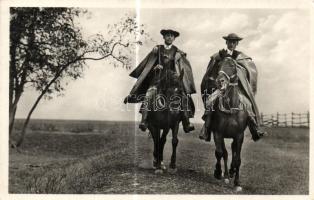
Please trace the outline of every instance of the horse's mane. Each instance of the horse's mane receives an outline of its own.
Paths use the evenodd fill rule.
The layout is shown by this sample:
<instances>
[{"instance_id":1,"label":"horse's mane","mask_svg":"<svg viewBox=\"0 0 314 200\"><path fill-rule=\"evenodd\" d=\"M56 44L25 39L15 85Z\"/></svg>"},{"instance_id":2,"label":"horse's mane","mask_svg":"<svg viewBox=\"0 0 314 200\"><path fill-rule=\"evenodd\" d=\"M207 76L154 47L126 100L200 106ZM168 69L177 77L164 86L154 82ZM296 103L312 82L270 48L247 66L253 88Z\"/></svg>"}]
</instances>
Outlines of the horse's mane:
<instances>
[{"instance_id":1,"label":"horse's mane","mask_svg":"<svg viewBox=\"0 0 314 200\"><path fill-rule=\"evenodd\" d=\"M230 66L237 66L236 62L233 58L229 57L226 57L222 60L221 61L219 64L220 66L224 64L228 64Z\"/></svg>"}]
</instances>

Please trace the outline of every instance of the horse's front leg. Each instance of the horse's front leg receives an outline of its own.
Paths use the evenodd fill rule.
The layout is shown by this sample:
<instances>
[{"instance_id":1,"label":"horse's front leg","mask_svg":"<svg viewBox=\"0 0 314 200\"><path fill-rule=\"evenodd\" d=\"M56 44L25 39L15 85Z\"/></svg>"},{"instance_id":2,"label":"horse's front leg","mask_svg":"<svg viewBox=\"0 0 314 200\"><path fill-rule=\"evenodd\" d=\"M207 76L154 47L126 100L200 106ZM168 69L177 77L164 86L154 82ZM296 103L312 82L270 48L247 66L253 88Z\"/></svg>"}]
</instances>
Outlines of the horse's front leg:
<instances>
[{"instance_id":1,"label":"horse's front leg","mask_svg":"<svg viewBox=\"0 0 314 200\"><path fill-rule=\"evenodd\" d=\"M216 146L215 152L216 160L217 160L215 169L214 173L214 177L217 179L221 179L222 177L221 163L221 159L223 156L223 147L222 149L223 140L222 136L216 132L215 131L214 136L215 148Z\"/></svg>"},{"instance_id":2,"label":"horse's front leg","mask_svg":"<svg viewBox=\"0 0 314 200\"><path fill-rule=\"evenodd\" d=\"M161 169L165 170L166 168L166 167L163 162L163 154L165 143L166 143L167 135L169 131L169 129L164 129L161 137L160 144L160 152L159 152L161 156Z\"/></svg>"},{"instance_id":3,"label":"horse's front leg","mask_svg":"<svg viewBox=\"0 0 314 200\"><path fill-rule=\"evenodd\" d=\"M155 137L156 131L155 132L154 128L150 127L149 129L152 137L153 139L154 148L153 149L153 169L156 169L157 167L157 159L158 155L157 148L158 150L157 144L157 140L156 135Z\"/></svg>"},{"instance_id":4,"label":"horse's front leg","mask_svg":"<svg viewBox=\"0 0 314 200\"><path fill-rule=\"evenodd\" d=\"M176 170L176 149L179 141L178 139L178 135L179 123L180 122L176 123L172 129L172 154L171 159L170 168L174 173Z\"/></svg>"},{"instance_id":5,"label":"horse's front leg","mask_svg":"<svg viewBox=\"0 0 314 200\"><path fill-rule=\"evenodd\" d=\"M161 167L161 163L160 146L161 148L160 141L160 129L154 127L150 129L153 138L154 144L154 150L153 154L154 158L153 164L153 168L156 168L155 173L160 173Z\"/></svg>"},{"instance_id":6,"label":"horse's front leg","mask_svg":"<svg viewBox=\"0 0 314 200\"><path fill-rule=\"evenodd\" d=\"M236 158L236 144L235 139L234 139L231 145L232 153L232 158L229 172L229 176L232 178L233 178L236 171L235 156Z\"/></svg>"},{"instance_id":7,"label":"horse's front leg","mask_svg":"<svg viewBox=\"0 0 314 200\"><path fill-rule=\"evenodd\" d=\"M239 171L241 163L241 151L244 137L244 133L243 133L239 135L239 137L235 139L236 145L235 162L235 176L234 183L235 189L237 192L242 191L242 187L240 185L239 174L240 176Z\"/></svg>"},{"instance_id":8,"label":"horse's front leg","mask_svg":"<svg viewBox=\"0 0 314 200\"><path fill-rule=\"evenodd\" d=\"M222 140L222 148L223 152L224 166L225 170L224 168L224 179L225 183L229 184L229 180L230 176L229 178L228 163L228 154L227 149L226 149L224 140Z\"/></svg>"}]
</instances>

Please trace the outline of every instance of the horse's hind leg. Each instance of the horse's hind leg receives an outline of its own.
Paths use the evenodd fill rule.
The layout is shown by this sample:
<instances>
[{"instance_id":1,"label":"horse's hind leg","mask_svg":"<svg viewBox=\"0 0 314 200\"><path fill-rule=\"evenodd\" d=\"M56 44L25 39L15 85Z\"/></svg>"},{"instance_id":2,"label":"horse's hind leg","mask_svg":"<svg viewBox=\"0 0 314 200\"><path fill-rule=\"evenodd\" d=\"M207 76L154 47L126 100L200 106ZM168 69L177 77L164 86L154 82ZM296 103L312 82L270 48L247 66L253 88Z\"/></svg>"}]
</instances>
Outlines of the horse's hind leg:
<instances>
[{"instance_id":1,"label":"horse's hind leg","mask_svg":"<svg viewBox=\"0 0 314 200\"><path fill-rule=\"evenodd\" d=\"M224 171L224 175L225 183L229 183L229 178L228 163L228 154L227 149L226 149L224 140L223 139L222 144L223 156L224 162L224 166L225 170Z\"/></svg>"},{"instance_id":2,"label":"horse's hind leg","mask_svg":"<svg viewBox=\"0 0 314 200\"><path fill-rule=\"evenodd\" d=\"M176 168L176 149L179 141L177 136L178 136L179 123L177 123L172 129L172 153L170 167L173 170L177 169Z\"/></svg>"},{"instance_id":3,"label":"horse's hind leg","mask_svg":"<svg viewBox=\"0 0 314 200\"><path fill-rule=\"evenodd\" d=\"M217 160L215 169L214 173L214 177L217 179L221 179L222 177L221 163L221 159L223 156L222 141L223 143L221 136L220 136L216 133L214 133L214 140L216 148L215 151L216 160Z\"/></svg>"}]
</instances>

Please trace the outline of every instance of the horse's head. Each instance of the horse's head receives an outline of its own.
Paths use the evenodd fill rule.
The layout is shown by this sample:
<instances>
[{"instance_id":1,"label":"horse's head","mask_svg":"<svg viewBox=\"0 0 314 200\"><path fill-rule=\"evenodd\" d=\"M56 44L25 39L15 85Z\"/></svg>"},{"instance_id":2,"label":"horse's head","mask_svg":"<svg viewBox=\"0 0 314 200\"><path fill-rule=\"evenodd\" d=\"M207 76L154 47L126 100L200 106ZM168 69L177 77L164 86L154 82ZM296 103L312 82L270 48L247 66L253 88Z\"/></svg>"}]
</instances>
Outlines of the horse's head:
<instances>
[{"instance_id":1,"label":"horse's head","mask_svg":"<svg viewBox=\"0 0 314 200\"><path fill-rule=\"evenodd\" d=\"M237 73L237 64L235 60L229 57L225 57L219 64L219 70L218 75L216 79L217 86L219 90L225 91L229 85L236 85L238 80Z\"/></svg>"}]
</instances>

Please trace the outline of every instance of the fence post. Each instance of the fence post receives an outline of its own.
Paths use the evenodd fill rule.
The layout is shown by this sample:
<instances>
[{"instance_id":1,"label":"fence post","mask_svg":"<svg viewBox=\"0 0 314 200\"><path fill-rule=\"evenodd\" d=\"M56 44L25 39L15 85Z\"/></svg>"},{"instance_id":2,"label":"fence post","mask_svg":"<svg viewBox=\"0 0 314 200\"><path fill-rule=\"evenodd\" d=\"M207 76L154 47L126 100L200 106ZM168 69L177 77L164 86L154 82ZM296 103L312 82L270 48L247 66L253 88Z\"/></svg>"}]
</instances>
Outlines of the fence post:
<instances>
[{"instance_id":1,"label":"fence post","mask_svg":"<svg viewBox=\"0 0 314 200\"><path fill-rule=\"evenodd\" d=\"M294 127L294 122L293 124L294 116L293 118L294 113L292 111L291 116L291 127Z\"/></svg>"},{"instance_id":2,"label":"fence post","mask_svg":"<svg viewBox=\"0 0 314 200\"><path fill-rule=\"evenodd\" d=\"M310 127L310 123L309 110L307 113L307 121L308 127Z\"/></svg>"},{"instance_id":3,"label":"fence post","mask_svg":"<svg viewBox=\"0 0 314 200\"><path fill-rule=\"evenodd\" d=\"M285 112L284 116L285 120L285 127L287 127L288 126L287 121L287 114Z\"/></svg>"},{"instance_id":4,"label":"fence post","mask_svg":"<svg viewBox=\"0 0 314 200\"><path fill-rule=\"evenodd\" d=\"M291 112L291 125L290 126L290 121L288 121L289 117L289 113L280 114L279 112L276 112L276 114L270 114L270 117L269 117L261 112L260 117L261 121L261 125L270 125L273 127L293 127L291 128L298 127L310 127L310 112L308 111L305 113L297 113Z\"/></svg>"}]
</instances>

